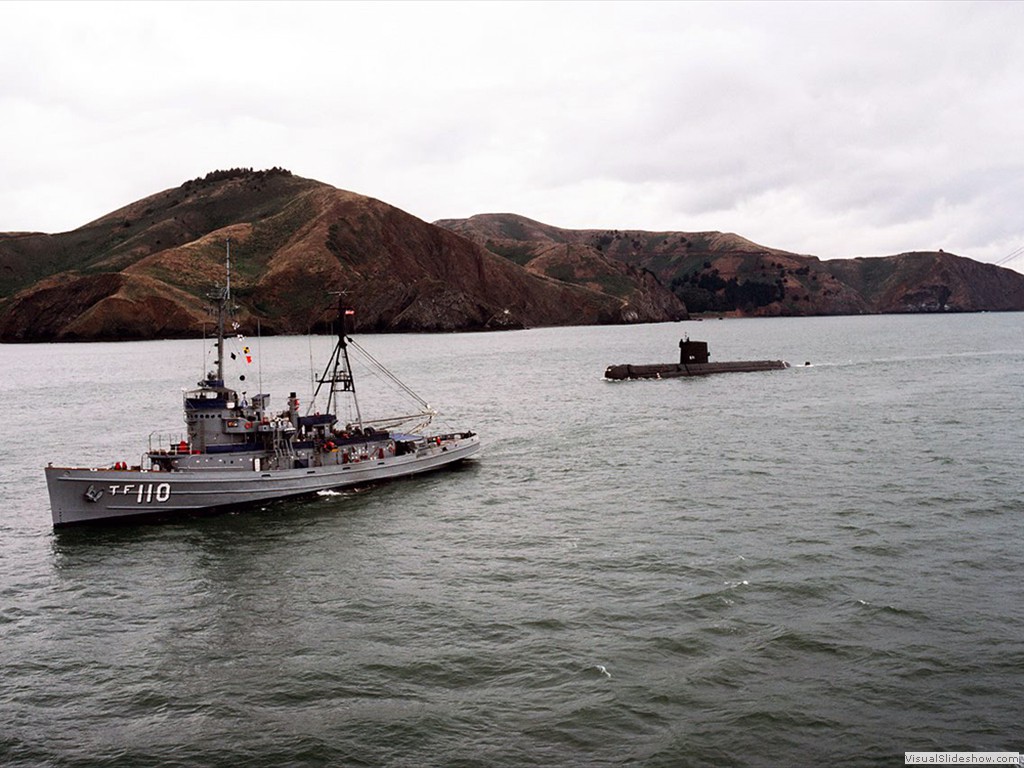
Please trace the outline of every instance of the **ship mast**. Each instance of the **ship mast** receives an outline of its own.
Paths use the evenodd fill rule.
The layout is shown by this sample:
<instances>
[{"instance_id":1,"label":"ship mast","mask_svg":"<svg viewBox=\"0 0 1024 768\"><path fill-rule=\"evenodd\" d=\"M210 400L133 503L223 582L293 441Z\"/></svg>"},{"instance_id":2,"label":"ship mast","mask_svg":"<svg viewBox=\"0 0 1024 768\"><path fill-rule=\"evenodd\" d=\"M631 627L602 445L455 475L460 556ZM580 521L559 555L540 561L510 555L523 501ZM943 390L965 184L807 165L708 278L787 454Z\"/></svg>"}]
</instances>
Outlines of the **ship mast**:
<instances>
[{"instance_id":1,"label":"ship mast","mask_svg":"<svg viewBox=\"0 0 1024 768\"><path fill-rule=\"evenodd\" d=\"M216 369L206 374L206 381L214 386L224 387L224 348L226 315L230 310L231 293L230 288L230 238L226 242L226 282L224 287L214 290L207 294L208 298L216 302L217 328L216 355Z\"/></svg>"},{"instance_id":2,"label":"ship mast","mask_svg":"<svg viewBox=\"0 0 1024 768\"><path fill-rule=\"evenodd\" d=\"M217 334L217 378L223 387L224 375L224 360L225 316L230 300L230 241L229 237L226 241L226 281L225 286L220 292L218 298Z\"/></svg>"},{"instance_id":3,"label":"ship mast","mask_svg":"<svg viewBox=\"0 0 1024 768\"><path fill-rule=\"evenodd\" d=\"M344 306L342 295L338 295L338 321L339 327L338 340L331 358L318 382L313 398L314 403L323 384L329 383L330 387L326 408L328 413L337 414L337 409L340 404L340 393L350 393L356 416L356 425L361 429L363 424L349 358L347 338L347 321L355 311Z\"/></svg>"}]
</instances>

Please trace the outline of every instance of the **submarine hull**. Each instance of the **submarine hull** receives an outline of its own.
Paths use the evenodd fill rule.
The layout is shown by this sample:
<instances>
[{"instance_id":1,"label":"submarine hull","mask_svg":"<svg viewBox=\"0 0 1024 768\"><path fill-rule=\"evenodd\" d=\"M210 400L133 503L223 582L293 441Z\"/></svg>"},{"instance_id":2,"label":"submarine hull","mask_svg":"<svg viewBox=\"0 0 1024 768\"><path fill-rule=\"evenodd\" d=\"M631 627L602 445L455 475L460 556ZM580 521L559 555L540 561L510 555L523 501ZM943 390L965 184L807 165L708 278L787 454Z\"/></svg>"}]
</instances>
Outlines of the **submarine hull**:
<instances>
[{"instance_id":1,"label":"submarine hull","mask_svg":"<svg viewBox=\"0 0 1024 768\"><path fill-rule=\"evenodd\" d=\"M612 380L672 378L717 374L722 373L757 372L787 369L789 364L781 360L761 360L759 361L742 361L711 363L682 363L635 365L626 364L609 366L605 372L605 378Z\"/></svg>"}]
</instances>

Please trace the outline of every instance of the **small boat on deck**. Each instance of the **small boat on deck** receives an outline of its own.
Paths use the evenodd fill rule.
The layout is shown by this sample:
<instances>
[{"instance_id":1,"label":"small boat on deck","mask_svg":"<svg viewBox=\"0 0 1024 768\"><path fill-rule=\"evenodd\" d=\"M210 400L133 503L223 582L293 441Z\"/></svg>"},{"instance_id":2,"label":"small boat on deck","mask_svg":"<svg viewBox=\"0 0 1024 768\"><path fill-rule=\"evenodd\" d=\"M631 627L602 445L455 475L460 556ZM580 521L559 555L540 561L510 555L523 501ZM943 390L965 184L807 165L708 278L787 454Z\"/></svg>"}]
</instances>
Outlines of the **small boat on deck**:
<instances>
[{"instance_id":1,"label":"small boat on deck","mask_svg":"<svg viewBox=\"0 0 1024 768\"><path fill-rule=\"evenodd\" d=\"M789 363L781 360L760 360L711 363L707 341L694 341L687 338L680 341L680 363L635 365L631 364L612 365L605 370L605 378L612 380L675 378L725 373L770 371L790 368Z\"/></svg>"}]
</instances>

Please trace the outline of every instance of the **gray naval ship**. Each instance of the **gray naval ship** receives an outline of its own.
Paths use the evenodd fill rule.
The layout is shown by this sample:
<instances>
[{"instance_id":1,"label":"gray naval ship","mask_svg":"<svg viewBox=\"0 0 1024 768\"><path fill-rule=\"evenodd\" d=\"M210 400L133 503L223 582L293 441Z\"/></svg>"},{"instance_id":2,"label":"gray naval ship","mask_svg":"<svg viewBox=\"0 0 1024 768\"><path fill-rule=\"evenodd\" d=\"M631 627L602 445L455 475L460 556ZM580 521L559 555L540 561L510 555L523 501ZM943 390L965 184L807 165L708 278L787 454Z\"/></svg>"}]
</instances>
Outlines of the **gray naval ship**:
<instances>
[{"instance_id":1,"label":"gray naval ship","mask_svg":"<svg viewBox=\"0 0 1024 768\"><path fill-rule=\"evenodd\" d=\"M267 393L246 399L224 384L225 319L230 306L230 255L227 284L217 295L217 367L183 396L187 438L146 450L139 465L98 468L45 467L54 528L96 521L147 518L159 519L183 514L213 511L391 479L442 468L473 456L480 448L479 436L472 431L425 433L435 412L417 396L420 409L415 414L363 421L359 408L349 355L350 344L378 364L347 335L346 322L352 313L339 302L339 335L330 361L320 377L311 403L315 403L322 387L327 387L327 406L324 413L302 412L295 392L290 393L286 409L274 411ZM335 414L343 397L355 404L356 421L341 424ZM415 426L397 432L398 426L415 422Z\"/></svg>"}]
</instances>

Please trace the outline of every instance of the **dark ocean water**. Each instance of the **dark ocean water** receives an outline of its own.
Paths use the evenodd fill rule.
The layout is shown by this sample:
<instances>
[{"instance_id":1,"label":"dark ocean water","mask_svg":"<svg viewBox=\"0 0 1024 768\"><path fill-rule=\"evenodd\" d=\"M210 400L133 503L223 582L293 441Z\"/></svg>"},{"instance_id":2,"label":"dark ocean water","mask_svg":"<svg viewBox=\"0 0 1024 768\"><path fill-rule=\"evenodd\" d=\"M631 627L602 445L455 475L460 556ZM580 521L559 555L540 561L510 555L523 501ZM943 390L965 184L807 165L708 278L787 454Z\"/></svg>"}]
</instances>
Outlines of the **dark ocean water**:
<instances>
[{"instance_id":1,"label":"dark ocean water","mask_svg":"<svg viewBox=\"0 0 1024 768\"><path fill-rule=\"evenodd\" d=\"M0 456L0 764L11 766L649 766L902 765L904 750L1024 751L1024 472L1024 314L709 321L636 327L552 329L477 335L361 337L361 343L443 412L453 428L473 427L486 442L479 459L449 472L213 518L105 529L52 532L42 466L136 460L152 430L180 431L180 392L201 374L202 342L2 346L0 357L7 428ZM782 358L798 365L790 371L614 384L601 379L606 364L671 362L683 333L710 342L713 360ZM310 357L321 364L331 339L267 338L258 344L262 382L280 408L289 390L309 391ZM365 409L375 393L373 384L361 390Z\"/></svg>"}]
</instances>

